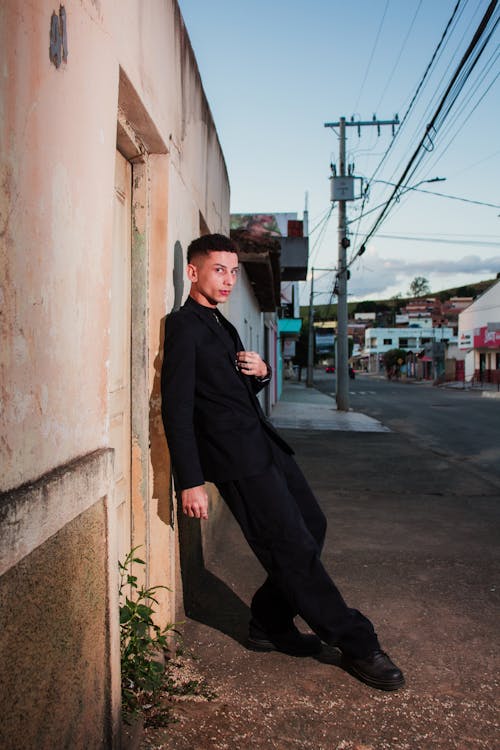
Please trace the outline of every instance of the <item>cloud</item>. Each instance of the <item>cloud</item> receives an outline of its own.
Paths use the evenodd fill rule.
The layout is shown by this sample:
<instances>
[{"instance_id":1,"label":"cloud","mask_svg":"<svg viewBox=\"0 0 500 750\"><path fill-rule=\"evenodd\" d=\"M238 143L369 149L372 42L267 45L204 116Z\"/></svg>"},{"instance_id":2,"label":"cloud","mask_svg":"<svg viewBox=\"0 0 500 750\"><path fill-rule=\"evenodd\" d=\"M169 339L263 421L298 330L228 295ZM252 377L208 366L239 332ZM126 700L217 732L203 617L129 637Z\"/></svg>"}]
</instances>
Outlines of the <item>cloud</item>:
<instances>
[{"instance_id":1,"label":"cloud","mask_svg":"<svg viewBox=\"0 0 500 750\"><path fill-rule=\"evenodd\" d=\"M376 299L387 299L396 295L407 295L411 281L418 275L427 278L432 292L437 293L442 290L466 285L470 283L493 278L500 272L500 255L489 257L481 257L477 255L466 255L460 258L446 258L439 248L432 256L407 259L380 256L375 248L369 248L365 254L350 266L351 277L348 283L349 300ZM337 300L331 295L336 274L317 271L314 284L315 305ZM309 304L310 283L311 277L309 272L307 283L302 286L300 292L301 304Z\"/></svg>"},{"instance_id":2,"label":"cloud","mask_svg":"<svg viewBox=\"0 0 500 750\"><path fill-rule=\"evenodd\" d=\"M413 261L410 262L398 259L384 259L379 257L375 251L367 253L367 264L375 261L382 264L383 268L396 273L424 275L427 274L444 274L446 275L460 273L493 273L500 270L500 256L482 258L476 255L468 255L456 260L426 258Z\"/></svg>"},{"instance_id":3,"label":"cloud","mask_svg":"<svg viewBox=\"0 0 500 750\"><path fill-rule=\"evenodd\" d=\"M379 256L376 250L368 250L365 256L354 263L351 269L351 279L349 283L349 292L355 297L359 297L387 295L391 296L400 292L405 294L412 279L418 275L425 276L434 292L451 286L464 285L468 282L493 276L500 272L500 256L482 258L476 255L468 255L458 259L422 258L408 261L397 258L386 258ZM463 274L468 278L462 279Z\"/></svg>"}]
</instances>

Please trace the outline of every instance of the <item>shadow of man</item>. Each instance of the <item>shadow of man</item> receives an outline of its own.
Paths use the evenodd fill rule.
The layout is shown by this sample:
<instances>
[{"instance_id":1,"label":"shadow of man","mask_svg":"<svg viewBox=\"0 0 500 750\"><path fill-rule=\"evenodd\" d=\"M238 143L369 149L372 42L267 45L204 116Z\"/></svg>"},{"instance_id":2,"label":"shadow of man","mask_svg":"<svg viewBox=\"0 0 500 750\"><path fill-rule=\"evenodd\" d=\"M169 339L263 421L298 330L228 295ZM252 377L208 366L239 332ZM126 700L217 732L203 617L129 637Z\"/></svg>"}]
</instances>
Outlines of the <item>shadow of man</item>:
<instances>
[{"instance_id":1,"label":"shadow of man","mask_svg":"<svg viewBox=\"0 0 500 750\"><path fill-rule=\"evenodd\" d=\"M150 399L149 430L153 483L153 498L158 500L158 517L173 529L177 520L180 568L184 611L187 617L220 631L241 643L245 642L250 614L249 607L220 579L208 570L205 564L203 546L204 535L202 522L198 519L189 518L182 513L180 490L172 491L172 469L162 422L161 405L161 375L166 316L160 322L158 350L154 363L154 376ZM174 246L173 284L174 290L174 302L170 313L178 310L181 305L184 289L184 258L181 244L177 241ZM227 510L224 506L216 515L216 522L223 524ZM203 524L214 523L205 520Z\"/></svg>"}]
</instances>

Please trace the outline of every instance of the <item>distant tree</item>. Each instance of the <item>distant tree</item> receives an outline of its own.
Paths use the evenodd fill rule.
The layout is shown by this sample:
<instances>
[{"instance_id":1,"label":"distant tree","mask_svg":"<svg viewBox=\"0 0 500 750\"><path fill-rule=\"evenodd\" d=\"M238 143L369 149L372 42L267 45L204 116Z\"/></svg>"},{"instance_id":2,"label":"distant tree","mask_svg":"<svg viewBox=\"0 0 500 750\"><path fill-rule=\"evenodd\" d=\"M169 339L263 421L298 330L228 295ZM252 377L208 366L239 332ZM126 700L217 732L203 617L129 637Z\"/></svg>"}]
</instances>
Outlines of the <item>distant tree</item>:
<instances>
[{"instance_id":1,"label":"distant tree","mask_svg":"<svg viewBox=\"0 0 500 750\"><path fill-rule=\"evenodd\" d=\"M457 288L454 296L467 297L474 297L477 293L475 286L467 285Z\"/></svg>"},{"instance_id":2,"label":"distant tree","mask_svg":"<svg viewBox=\"0 0 500 750\"><path fill-rule=\"evenodd\" d=\"M355 313L372 312L376 312L377 308L377 304L375 301L365 300L365 301L358 302L354 311Z\"/></svg>"},{"instance_id":3,"label":"distant tree","mask_svg":"<svg viewBox=\"0 0 500 750\"><path fill-rule=\"evenodd\" d=\"M385 370L388 378L399 377L400 373L401 364L406 362L407 351L395 348L384 353L383 358Z\"/></svg>"},{"instance_id":4,"label":"distant tree","mask_svg":"<svg viewBox=\"0 0 500 750\"><path fill-rule=\"evenodd\" d=\"M409 289L408 294L413 297L421 297L427 295L431 292L428 280L422 276L416 276L411 283Z\"/></svg>"}]
</instances>

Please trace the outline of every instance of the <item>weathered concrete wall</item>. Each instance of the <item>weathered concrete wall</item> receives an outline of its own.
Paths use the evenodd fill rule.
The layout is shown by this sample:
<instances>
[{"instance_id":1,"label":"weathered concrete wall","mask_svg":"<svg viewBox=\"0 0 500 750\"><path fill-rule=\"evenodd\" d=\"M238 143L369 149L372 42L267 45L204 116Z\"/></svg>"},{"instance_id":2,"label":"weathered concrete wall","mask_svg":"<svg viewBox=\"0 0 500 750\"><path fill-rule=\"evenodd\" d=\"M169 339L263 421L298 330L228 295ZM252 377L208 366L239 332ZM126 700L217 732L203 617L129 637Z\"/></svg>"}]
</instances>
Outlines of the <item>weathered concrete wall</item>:
<instances>
[{"instance_id":1,"label":"weathered concrete wall","mask_svg":"<svg viewBox=\"0 0 500 750\"><path fill-rule=\"evenodd\" d=\"M10 750L69 748L111 748L114 730L113 703L118 706L119 687L110 681L110 654L118 645L110 642L109 616L117 607L116 568L111 576L107 537L109 506L111 451L96 452L67 466L65 470L53 472L42 480L2 496L0 515L2 531L2 554L0 560L0 704L1 708L0 747ZM30 540L33 551L25 555L26 540ZM31 507L31 517L22 512Z\"/></svg>"},{"instance_id":2,"label":"weathered concrete wall","mask_svg":"<svg viewBox=\"0 0 500 750\"><path fill-rule=\"evenodd\" d=\"M109 300L109 258L104 249L109 246L111 229L109 213L113 175L116 112L117 68L101 35L92 32L92 21L83 10L75 14L68 5L70 57L66 68L57 71L48 58L49 27L53 6L50 2L17 3L12 0L2 4L0 22L0 68L2 72L2 185L0 271L2 298L1 400L3 409L1 424L2 466L0 490L6 490L39 477L49 470L106 443L106 361L108 357L107 324ZM92 367L83 367L83 363L97 363Z\"/></svg>"},{"instance_id":3,"label":"weathered concrete wall","mask_svg":"<svg viewBox=\"0 0 500 750\"><path fill-rule=\"evenodd\" d=\"M113 463L109 458L98 465L85 458L111 446L109 398L114 179L116 148L132 163L132 289L131 490L131 544L142 545L141 555L147 559L146 582L170 587L161 598L159 621L171 620L182 599L177 586L176 511L171 489L169 459L160 419L159 380L165 315L186 296L188 289L183 270L187 244L205 225L212 231L229 231L229 186L226 167L189 40L174 0L69 0L65 5L69 57L57 69L48 56L52 13L61 11L48 0L7 0L0 5L0 179L3 187L0 197L0 405L0 537L10 541L2 548L0 588L7 600L27 574L33 582L32 590L2 612L8 622L0 644L0 657L8 651L12 701L22 685L39 684L39 647L46 648L43 665L49 675L57 671L59 735L49 734L40 717L56 699L43 687L36 700L27 687L26 702L18 695L25 719L41 736L36 747L98 747L105 714L110 728L106 747L116 742L119 676L116 550L117 525L113 501ZM27 640L35 610L56 584L54 604L36 624L36 636ZM96 555L83 571L71 556L71 547L81 555L89 547ZM81 742L82 715L96 733ZM74 680L73 665L80 665L87 684ZM96 492L88 484L94 474L106 491ZM54 475L66 477L54 496ZM75 486L79 489L79 512L75 514ZM87 699L88 685L95 686L95 699ZM86 485L77 466L84 459ZM16 632L22 651L11 648ZM89 609L89 593L95 600L95 610Z\"/></svg>"},{"instance_id":4,"label":"weathered concrete wall","mask_svg":"<svg viewBox=\"0 0 500 750\"><path fill-rule=\"evenodd\" d=\"M0 724L0 745L10 750L32 748L51 750L55 748L105 748L111 737L108 676L101 666L106 663L108 647L105 623L107 607L105 540L105 507L99 502L68 525L23 560L0 579L0 594L3 604L0 612L2 679L0 683L0 701L2 708L2 720Z\"/></svg>"},{"instance_id":5,"label":"weathered concrete wall","mask_svg":"<svg viewBox=\"0 0 500 750\"><path fill-rule=\"evenodd\" d=\"M164 0L133 2L67 3L69 57L67 64L56 70L48 57L48 34L53 6L47 0L19 3L9 0L0 10L0 60L2 68L2 180L0 282L2 298L2 433L3 468L0 489L5 490L37 477L66 461L107 443L106 401L110 272L111 211L120 65L136 89L159 134L157 148L171 151L172 173L163 177L174 205L176 220L173 230L156 239L154 227L149 250L170 256L178 239L183 247L198 232L200 211L212 231L228 229L229 190L224 162L187 36L175 4ZM172 280L164 275L160 306L163 312L173 294ZM172 216L164 191L163 221Z\"/></svg>"}]
</instances>

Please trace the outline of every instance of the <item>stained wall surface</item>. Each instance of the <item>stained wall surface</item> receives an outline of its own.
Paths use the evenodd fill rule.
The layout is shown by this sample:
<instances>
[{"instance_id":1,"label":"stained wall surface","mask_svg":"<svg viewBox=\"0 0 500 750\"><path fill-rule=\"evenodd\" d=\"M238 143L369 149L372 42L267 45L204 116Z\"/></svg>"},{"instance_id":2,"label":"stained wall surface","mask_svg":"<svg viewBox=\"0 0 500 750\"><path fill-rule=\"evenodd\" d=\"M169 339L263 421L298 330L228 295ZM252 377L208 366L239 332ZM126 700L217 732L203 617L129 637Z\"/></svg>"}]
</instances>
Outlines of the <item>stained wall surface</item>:
<instances>
[{"instance_id":1,"label":"stained wall surface","mask_svg":"<svg viewBox=\"0 0 500 750\"><path fill-rule=\"evenodd\" d=\"M123 463L130 466L130 484L126 506L128 545L140 545L147 569L136 571L146 583L166 585L158 614L160 623L172 619L180 601L175 503L171 488L169 459L160 419L159 380L165 315L185 298L188 290L184 270L186 246L202 227L227 233L229 222L229 185L225 163L194 55L177 4L172 0L69 0L63 7L44 0L7 0L0 5L0 306L0 538L0 590L3 602L10 602L16 590L21 592L12 606L2 608L6 621L0 635L0 661L9 665L10 679L2 684L18 707L3 730L14 743L21 721L31 722L40 747L115 746L120 702L117 555L124 536L117 510L116 450L113 444L110 394L113 345L115 206L115 165L118 151L129 163L130 259L130 291L122 312L130 322L130 446ZM58 720L56 736L43 723L43 713L50 715L55 697L48 687L48 677L57 671ZM40 664L40 647L47 679L38 693L20 687L33 679L33 665ZM33 632L33 617L51 591L53 598ZM62 32L65 36L67 59L50 59L51 33L57 55L63 55ZM82 669L93 696L91 701L78 686ZM23 650L12 648L17 634ZM81 746L82 730L90 732Z\"/></svg>"}]
</instances>

